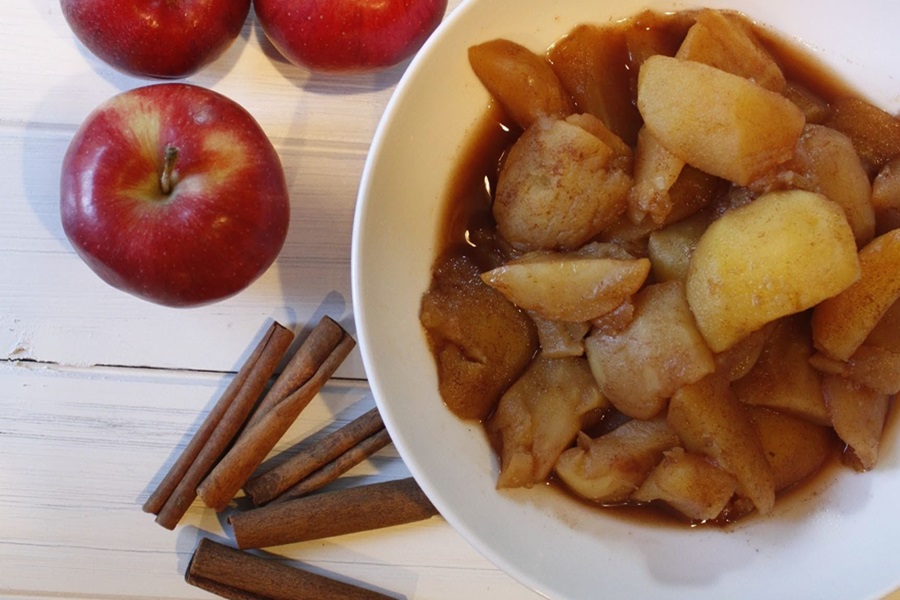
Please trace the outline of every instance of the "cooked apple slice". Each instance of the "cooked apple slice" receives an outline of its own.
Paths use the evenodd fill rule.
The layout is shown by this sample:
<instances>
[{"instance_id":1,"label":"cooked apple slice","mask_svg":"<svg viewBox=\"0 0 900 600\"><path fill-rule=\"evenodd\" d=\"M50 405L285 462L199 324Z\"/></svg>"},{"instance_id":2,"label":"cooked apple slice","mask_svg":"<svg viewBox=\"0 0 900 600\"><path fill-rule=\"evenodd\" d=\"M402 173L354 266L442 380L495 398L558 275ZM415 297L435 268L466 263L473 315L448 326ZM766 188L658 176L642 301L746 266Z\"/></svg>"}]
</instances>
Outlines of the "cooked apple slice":
<instances>
[{"instance_id":1,"label":"cooked apple slice","mask_svg":"<svg viewBox=\"0 0 900 600\"><path fill-rule=\"evenodd\" d=\"M746 376L735 381L732 385L736 397L746 404L764 406L794 415L821 426L831 424L822 392L820 374L810 363L813 352L809 314L805 312L783 318L774 323L771 332L755 365Z\"/></svg>"},{"instance_id":2,"label":"cooked apple slice","mask_svg":"<svg viewBox=\"0 0 900 600\"><path fill-rule=\"evenodd\" d=\"M612 332L597 330L586 339L586 355L602 392L619 411L634 418L647 419L654 417L664 408L668 398L681 386L698 380L716 369L713 356L700 335L684 296L684 287L679 281L648 285L636 295L634 318L624 330Z\"/></svg>"},{"instance_id":3,"label":"cooked apple slice","mask_svg":"<svg viewBox=\"0 0 900 600\"><path fill-rule=\"evenodd\" d=\"M548 59L563 86L573 99L578 112L589 113L600 119L609 128L629 144L634 144L637 130L640 126L641 118L634 105L631 94L632 76L624 50L624 33L589 24L576 27L549 49Z\"/></svg>"},{"instance_id":4,"label":"cooked apple slice","mask_svg":"<svg viewBox=\"0 0 900 600\"><path fill-rule=\"evenodd\" d=\"M586 322L580 323L549 320L535 313L529 313L536 327L542 354L549 358L561 358L579 356L584 355L584 338L589 333L591 326Z\"/></svg>"},{"instance_id":5,"label":"cooked apple slice","mask_svg":"<svg viewBox=\"0 0 900 600\"><path fill-rule=\"evenodd\" d=\"M727 378L719 374L712 374L695 383L683 386L672 397L668 407L667 422L680 439L686 450L706 455L735 477L738 483L738 493L750 499L761 514L767 514L774 506L775 483L771 468L765 456L759 436L745 408L732 393Z\"/></svg>"},{"instance_id":6,"label":"cooked apple slice","mask_svg":"<svg viewBox=\"0 0 900 600\"><path fill-rule=\"evenodd\" d=\"M638 79L637 104L647 128L667 150L687 163L706 172L746 186L790 158L805 123L804 114L786 98L747 79L701 63L662 56L654 56L647 59L641 67Z\"/></svg>"},{"instance_id":7,"label":"cooked apple slice","mask_svg":"<svg viewBox=\"0 0 900 600\"><path fill-rule=\"evenodd\" d=\"M481 281L476 264L464 256L453 256L439 261L435 267L431 286L421 300L420 318L437 363L439 390L444 401L453 413L464 419L482 420L492 412L501 395L526 368L537 350L537 335L531 320L504 297Z\"/></svg>"},{"instance_id":8,"label":"cooked apple slice","mask_svg":"<svg viewBox=\"0 0 900 600\"><path fill-rule=\"evenodd\" d=\"M900 299L898 299L882 316L865 340L865 344L889 350L896 353L900 353Z\"/></svg>"},{"instance_id":9,"label":"cooked apple slice","mask_svg":"<svg viewBox=\"0 0 900 600\"><path fill-rule=\"evenodd\" d=\"M493 212L501 236L515 248L522 251L543 250L575 250L588 242L616 220L626 209L626 196L631 186L630 158L621 156L621 144L611 146L579 125L568 121L542 118L524 132L511 148L499 175Z\"/></svg>"},{"instance_id":10,"label":"cooked apple slice","mask_svg":"<svg viewBox=\"0 0 900 600\"><path fill-rule=\"evenodd\" d=\"M745 376L753 369L761 354L776 322L773 322L764 326L760 329L743 338L728 349L715 355L716 370L729 380L733 382Z\"/></svg>"},{"instance_id":11,"label":"cooked apple slice","mask_svg":"<svg viewBox=\"0 0 900 600\"><path fill-rule=\"evenodd\" d=\"M516 305L525 310L534 312L546 319L573 322L587 322L615 309L640 289L649 274L651 262L647 259L631 259L597 258L581 253L532 252L481 275L483 281L500 292Z\"/></svg>"},{"instance_id":12,"label":"cooked apple slice","mask_svg":"<svg viewBox=\"0 0 900 600\"><path fill-rule=\"evenodd\" d=\"M803 85L795 81L790 81L782 92L782 94L794 103L804 113L807 123L823 124L830 117L830 106L822 97Z\"/></svg>"},{"instance_id":13,"label":"cooked apple slice","mask_svg":"<svg viewBox=\"0 0 900 600\"><path fill-rule=\"evenodd\" d=\"M869 169L876 172L890 161L900 156L900 121L889 113L860 98L850 97L838 97L831 104L831 114L824 124L847 135L852 141L855 148Z\"/></svg>"},{"instance_id":14,"label":"cooked apple slice","mask_svg":"<svg viewBox=\"0 0 900 600\"><path fill-rule=\"evenodd\" d=\"M875 239L858 253L861 275L853 284L838 294L823 301L814 309L812 322L814 342L817 348L832 358L847 361L862 344L886 312L900 297L900 230L893 230Z\"/></svg>"},{"instance_id":15,"label":"cooked apple slice","mask_svg":"<svg viewBox=\"0 0 900 600\"><path fill-rule=\"evenodd\" d=\"M635 492L662 458L664 452L677 444L678 439L664 421L659 419L652 421L631 420L609 433L594 439L582 433L578 437L578 445L562 453L556 463L555 470L561 481L577 494L592 501L604 503L624 502Z\"/></svg>"},{"instance_id":16,"label":"cooked apple slice","mask_svg":"<svg viewBox=\"0 0 900 600\"><path fill-rule=\"evenodd\" d=\"M838 361L820 353L816 354L810 358L810 364L815 368L823 373L841 376L871 389L876 392L891 395L900 393L900 353L880 347L864 344L857 349L848 361Z\"/></svg>"},{"instance_id":17,"label":"cooked apple slice","mask_svg":"<svg viewBox=\"0 0 900 600\"><path fill-rule=\"evenodd\" d=\"M662 461L651 472L638 490L633 494L632 499L642 502L663 501L692 521L701 522L714 519L720 515L736 491L735 478L704 456L686 452L682 447L675 447L665 453Z\"/></svg>"},{"instance_id":18,"label":"cooked apple slice","mask_svg":"<svg viewBox=\"0 0 900 600\"><path fill-rule=\"evenodd\" d=\"M835 438L833 430L827 426L817 425L802 419L762 407L748 407L749 414L757 430L765 456L771 466L776 491L781 491L799 482L813 474L823 465L829 454L835 447Z\"/></svg>"},{"instance_id":19,"label":"cooked apple slice","mask_svg":"<svg viewBox=\"0 0 900 600\"><path fill-rule=\"evenodd\" d=\"M704 63L730 73L749 79L767 89L780 93L786 88L786 80L778 64L753 35L738 15L705 8L697 14L696 22L688 32L676 55L677 58Z\"/></svg>"},{"instance_id":20,"label":"cooked apple slice","mask_svg":"<svg viewBox=\"0 0 900 600\"><path fill-rule=\"evenodd\" d=\"M876 234L880 235L894 229L900 228L900 157L887 163L878 173L873 182L871 202L876 216Z\"/></svg>"},{"instance_id":21,"label":"cooked apple slice","mask_svg":"<svg viewBox=\"0 0 900 600\"><path fill-rule=\"evenodd\" d=\"M488 92L500 103L518 125L525 129L542 116L562 118L574 112L570 98L546 58L513 41L502 39L496 39L469 47L468 56L471 67Z\"/></svg>"},{"instance_id":22,"label":"cooked apple slice","mask_svg":"<svg viewBox=\"0 0 900 600\"><path fill-rule=\"evenodd\" d=\"M823 378L823 388L827 405L831 415L834 429L838 435L847 445L852 452L851 461L856 470L864 471L872 469L877 462L880 443L890 404L891 396L876 392L840 376L826 374Z\"/></svg>"},{"instance_id":23,"label":"cooked apple slice","mask_svg":"<svg viewBox=\"0 0 900 600\"><path fill-rule=\"evenodd\" d=\"M843 291L859 277L860 270L855 239L843 211L833 202L818 194L796 190L765 194L749 204L729 211L710 225L699 241L692 257L686 282L687 297L701 332L714 352L721 352L752 332L777 318L805 310Z\"/></svg>"},{"instance_id":24,"label":"cooked apple slice","mask_svg":"<svg viewBox=\"0 0 900 600\"><path fill-rule=\"evenodd\" d=\"M677 157L662 146L645 126L639 132L634 157L634 184L628 195L628 216L634 224L640 224L648 214L654 223L662 225L671 212L674 204L668 192L678 179L685 165L684 161Z\"/></svg>"},{"instance_id":25,"label":"cooked apple slice","mask_svg":"<svg viewBox=\"0 0 900 600\"><path fill-rule=\"evenodd\" d=\"M667 281L674 280L685 282L692 254L700 238L710 224L712 216L708 211L703 211L651 233L648 242L648 252L651 265L651 271L656 281Z\"/></svg>"},{"instance_id":26,"label":"cooked apple slice","mask_svg":"<svg viewBox=\"0 0 900 600\"><path fill-rule=\"evenodd\" d=\"M524 374L503 395L494 414L487 422L488 433L499 435L501 442L501 469L497 485L501 488L528 487L546 480L560 454L572 443L581 427L583 416L596 409L608 406L599 391L585 359L581 358L552 359L539 355Z\"/></svg>"},{"instance_id":27,"label":"cooked apple slice","mask_svg":"<svg viewBox=\"0 0 900 600\"><path fill-rule=\"evenodd\" d=\"M789 168L794 169L802 179L801 184L803 188L820 193L838 204L843 209L860 248L868 244L875 235L875 212L871 201L872 189L868 176L849 138L836 130L820 125L807 125L797 145L794 158L789 162Z\"/></svg>"}]
</instances>

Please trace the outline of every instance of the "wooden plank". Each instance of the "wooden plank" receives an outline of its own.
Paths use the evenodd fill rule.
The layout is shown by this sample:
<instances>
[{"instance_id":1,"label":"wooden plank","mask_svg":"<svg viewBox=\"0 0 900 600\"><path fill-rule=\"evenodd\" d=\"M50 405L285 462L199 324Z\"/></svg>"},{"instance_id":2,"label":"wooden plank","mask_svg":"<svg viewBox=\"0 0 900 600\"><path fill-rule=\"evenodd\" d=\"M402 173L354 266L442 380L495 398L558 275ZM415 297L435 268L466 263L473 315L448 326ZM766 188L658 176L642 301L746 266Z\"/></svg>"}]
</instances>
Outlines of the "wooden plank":
<instances>
[{"instance_id":1,"label":"wooden plank","mask_svg":"<svg viewBox=\"0 0 900 600\"><path fill-rule=\"evenodd\" d=\"M200 535L228 542L230 533L219 517L196 502L174 533L159 527L141 508L141 504L227 384L230 376L137 369L64 368L0 362L0 555L0 597L169 598L208 598L182 581L183 572ZM395 592L409 598L492 597L529 598L528 592L481 557L439 517L419 524L270 549L274 553L322 572ZM367 385L356 382L334 381L311 403L272 454L284 456L299 442L308 443L354 418L373 405ZM391 446L345 475L341 485L380 481L408 476L408 471Z\"/></svg>"},{"instance_id":2,"label":"wooden plank","mask_svg":"<svg viewBox=\"0 0 900 600\"><path fill-rule=\"evenodd\" d=\"M338 144L307 144L285 139L274 140L286 166L292 201L292 214L287 243L276 264L246 291L226 301L195 309L175 309L158 306L111 288L90 271L75 254L63 232L58 213L58 171L69 139L57 128L30 129L17 126L1 127L0 179L7 182L4 219L0 221L0 351L3 357L73 365L117 365L221 371L230 371L270 318L300 331L326 314L342 322L354 335L350 286L350 241L356 190L365 159L365 148ZM365 377L356 351L338 373L344 377Z\"/></svg>"},{"instance_id":3,"label":"wooden plank","mask_svg":"<svg viewBox=\"0 0 900 600\"><path fill-rule=\"evenodd\" d=\"M240 103L254 115L270 136L306 140L321 140L369 144L382 111L408 63L372 74L330 75L316 74L286 62L263 37L252 10L241 35L218 61L183 81L215 89ZM6 2L2 4L0 26L3 44L16 59L0 62L0 122L27 124L65 124L73 130L97 105L119 91L159 82L125 75L99 61L73 36L62 15L58 1L33 0L29 2ZM452 8L459 0L451 0Z\"/></svg>"}]
</instances>

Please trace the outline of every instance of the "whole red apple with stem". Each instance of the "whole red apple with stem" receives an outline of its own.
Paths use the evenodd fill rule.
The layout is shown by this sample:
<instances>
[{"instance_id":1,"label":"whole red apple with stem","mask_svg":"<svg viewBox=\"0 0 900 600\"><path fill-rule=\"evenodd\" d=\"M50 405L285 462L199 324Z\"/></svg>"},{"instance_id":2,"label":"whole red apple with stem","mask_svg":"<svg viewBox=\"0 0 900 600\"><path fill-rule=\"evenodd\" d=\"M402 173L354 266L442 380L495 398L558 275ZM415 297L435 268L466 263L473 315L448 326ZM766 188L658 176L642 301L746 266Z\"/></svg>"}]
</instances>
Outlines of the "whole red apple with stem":
<instances>
[{"instance_id":1,"label":"whole red apple with stem","mask_svg":"<svg viewBox=\"0 0 900 600\"><path fill-rule=\"evenodd\" d=\"M293 63L318 71L368 71L392 66L411 56L420 48L442 20L447 6L447 0L254 0L254 9L264 33L280 53Z\"/></svg>"},{"instance_id":2,"label":"whole red apple with stem","mask_svg":"<svg viewBox=\"0 0 900 600\"><path fill-rule=\"evenodd\" d=\"M158 78L183 78L197 71L222 55L240 33L249 13L252 0L61 0L62 13L76 36L91 52L110 65L131 75Z\"/></svg>"},{"instance_id":3,"label":"whole red apple with stem","mask_svg":"<svg viewBox=\"0 0 900 600\"><path fill-rule=\"evenodd\" d=\"M182 83L160 83L121 93L95 109L77 131L65 155L61 175L61 215L64 231L81 258L107 283L142 298L167 306L195 306L226 298L244 289L271 266L285 243L290 215L289 196L279 156L259 124L247 111L229 98L208 89Z\"/></svg>"}]
</instances>

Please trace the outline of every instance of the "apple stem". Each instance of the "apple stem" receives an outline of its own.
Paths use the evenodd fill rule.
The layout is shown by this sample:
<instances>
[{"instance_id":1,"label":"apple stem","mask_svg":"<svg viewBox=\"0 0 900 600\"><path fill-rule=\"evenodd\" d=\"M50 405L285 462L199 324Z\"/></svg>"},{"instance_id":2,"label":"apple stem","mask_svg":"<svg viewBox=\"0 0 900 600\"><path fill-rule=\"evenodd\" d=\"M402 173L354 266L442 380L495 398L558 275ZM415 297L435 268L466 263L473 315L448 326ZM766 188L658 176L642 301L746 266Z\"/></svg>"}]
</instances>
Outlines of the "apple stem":
<instances>
[{"instance_id":1,"label":"apple stem","mask_svg":"<svg viewBox=\"0 0 900 600\"><path fill-rule=\"evenodd\" d=\"M174 168L179 152L177 147L171 145L167 145L165 151L164 163L162 172L160 178L160 188L163 195L170 195L174 184Z\"/></svg>"}]
</instances>

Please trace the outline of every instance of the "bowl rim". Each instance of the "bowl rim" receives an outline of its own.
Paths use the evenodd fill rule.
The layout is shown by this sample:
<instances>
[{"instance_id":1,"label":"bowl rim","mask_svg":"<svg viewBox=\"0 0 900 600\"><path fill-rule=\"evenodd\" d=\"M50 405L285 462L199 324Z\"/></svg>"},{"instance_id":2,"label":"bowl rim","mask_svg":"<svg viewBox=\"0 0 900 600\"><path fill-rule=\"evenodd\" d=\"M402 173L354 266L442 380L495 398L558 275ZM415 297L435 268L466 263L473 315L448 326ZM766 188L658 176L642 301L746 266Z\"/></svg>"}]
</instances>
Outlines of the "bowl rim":
<instances>
[{"instance_id":1,"label":"bowl rim","mask_svg":"<svg viewBox=\"0 0 900 600\"><path fill-rule=\"evenodd\" d=\"M399 119L398 112L416 84L420 71L425 69L443 40L444 32L460 26L473 16L476 7L491 0L465 0L449 13L442 24L411 62L396 88L377 127L362 174L352 229L351 274L352 301L362 362L374 397L400 455L417 481L450 525L487 559L536 592L560 598L574 596L546 581L538 570L512 561L480 532L475 530L455 504L445 497L445 490L432 477L403 432L390 404L385 399L387 392L379 374L379 364L370 338L371 308L364 299L366 291L361 272L366 263L364 254L368 243L366 229L374 217L369 200L374 180L378 175L379 158L385 151L389 133ZM900 572L890 582L879 584L883 589L864 591L866 587L854 588L853 594L887 594L900 584ZM752 536L747 527L739 525L730 532L740 538L739 544L752 545ZM841 518L833 511L825 510L808 517L819 522ZM839 502L850 503L857 500L854 495L841 489L833 492ZM900 461L895 443L891 469L895 471ZM894 438L899 434L896 415L899 410L894 402ZM730 4L723 0L713 0L705 5ZM825 0L824 4L837 5L839 0ZM694 598L703 597L695 591L688 595ZM888 98L888 94L879 90L880 98ZM679 8L692 6L669 2ZM885 563L885 568L893 568L893 564ZM894 96L899 105L900 96ZM895 483L890 489L899 489ZM757 0L745 0L750 4Z\"/></svg>"}]
</instances>

